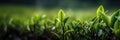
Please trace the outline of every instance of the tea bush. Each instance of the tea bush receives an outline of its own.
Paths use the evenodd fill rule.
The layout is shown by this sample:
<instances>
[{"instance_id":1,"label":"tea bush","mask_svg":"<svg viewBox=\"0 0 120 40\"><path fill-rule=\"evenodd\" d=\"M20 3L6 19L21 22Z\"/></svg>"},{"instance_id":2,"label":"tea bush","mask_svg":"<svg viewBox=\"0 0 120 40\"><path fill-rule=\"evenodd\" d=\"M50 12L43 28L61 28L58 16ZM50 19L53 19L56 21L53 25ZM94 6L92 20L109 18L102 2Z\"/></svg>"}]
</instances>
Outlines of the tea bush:
<instances>
[{"instance_id":1,"label":"tea bush","mask_svg":"<svg viewBox=\"0 0 120 40\"><path fill-rule=\"evenodd\" d=\"M8 16L6 17L1 16L0 19L0 40L119 40L120 38L120 9L114 12L110 17L105 14L108 12L105 12L104 7L101 5L100 5L97 10L96 14L98 14L94 17L90 19L92 20L86 21L84 21L78 18L74 19L71 19L71 17L65 15L64 11L61 8L59 12L58 11L58 16L51 18L53 19L46 17L48 16L42 15L34 15L30 18L23 19L19 18L14 18L14 17L12 18Z\"/></svg>"}]
</instances>

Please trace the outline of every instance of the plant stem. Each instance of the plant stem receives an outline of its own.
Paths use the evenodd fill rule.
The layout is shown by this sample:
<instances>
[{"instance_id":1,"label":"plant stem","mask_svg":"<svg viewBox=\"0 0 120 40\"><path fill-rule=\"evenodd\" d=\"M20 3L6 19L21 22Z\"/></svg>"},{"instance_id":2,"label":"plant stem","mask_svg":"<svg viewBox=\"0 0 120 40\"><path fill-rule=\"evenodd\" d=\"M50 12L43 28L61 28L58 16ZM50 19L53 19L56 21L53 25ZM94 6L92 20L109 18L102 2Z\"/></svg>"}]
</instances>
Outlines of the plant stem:
<instances>
[{"instance_id":1,"label":"plant stem","mask_svg":"<svg viewBox=\"0 0 120 40\"><path fill-rule=\"evenodd\" d=\"M62 25L63 35L62 36L63 40L64 40L64 25Z\"/></svg>"}]
</instances>

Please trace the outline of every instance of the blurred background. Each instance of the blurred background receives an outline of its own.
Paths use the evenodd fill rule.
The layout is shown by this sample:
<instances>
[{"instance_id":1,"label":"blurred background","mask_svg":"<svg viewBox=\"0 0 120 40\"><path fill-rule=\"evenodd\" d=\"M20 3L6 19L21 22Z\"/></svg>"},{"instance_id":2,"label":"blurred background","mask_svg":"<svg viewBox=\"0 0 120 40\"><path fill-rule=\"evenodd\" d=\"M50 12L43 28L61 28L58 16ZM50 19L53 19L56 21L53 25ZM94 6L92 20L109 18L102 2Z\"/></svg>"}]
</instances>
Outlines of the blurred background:
<instances>
[{"instance_id":1,"label":"blurred background","mask_svg":"<svg viewBox=\"0 0 120 40\"><path fill-rule=\"evenodd\" d=\"M51 16L51 14L54 15L56 15L60 9L63 9L65 12L67 14L74 17L82 17L80 18L88 17L92 17L96 15L96 11L99 5L103 5L106 11L108 11L109 14L108 15L115 11L116 10L120 8L120 0L0 0L0 15L3 16L9 16L7 15L15 17L18 16L22 17L26 16L30 16L34 14L37 15L35 14L40 15L40 14L44 15L44 14L48 16Z\"/></svg>"}]
</instances>

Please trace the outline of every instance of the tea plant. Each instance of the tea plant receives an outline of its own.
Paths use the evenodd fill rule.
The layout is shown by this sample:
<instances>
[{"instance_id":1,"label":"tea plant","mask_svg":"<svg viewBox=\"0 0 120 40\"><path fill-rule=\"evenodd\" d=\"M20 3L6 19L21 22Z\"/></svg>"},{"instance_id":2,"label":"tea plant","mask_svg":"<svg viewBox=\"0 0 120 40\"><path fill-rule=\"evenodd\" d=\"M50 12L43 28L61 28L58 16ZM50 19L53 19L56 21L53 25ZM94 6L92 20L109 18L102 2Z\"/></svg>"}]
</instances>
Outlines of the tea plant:
<instances>
[{"instance_id":1,"label":"tea plant","mask_svg":"<svg viewBox=\"0 0 120 40\"><path fill-rule=\"evenodd\" d=\"M0 40L119 40L120 38L120 9L114 12L110 17L107 15L106 14L107 12L105 11L103 6L101 4L98 8L96 13L97 15L89 20L90 21L84 21L78 18L74 19L73 20L70 16L66 16L64 11L61 8L59 12L58 11L58 16L51 18L47 17L49 16L41 15L33 15L32 17L23 19L17 18L7 16L3 17L5 16L0 16Z\"/></svg>"}]
</instances>

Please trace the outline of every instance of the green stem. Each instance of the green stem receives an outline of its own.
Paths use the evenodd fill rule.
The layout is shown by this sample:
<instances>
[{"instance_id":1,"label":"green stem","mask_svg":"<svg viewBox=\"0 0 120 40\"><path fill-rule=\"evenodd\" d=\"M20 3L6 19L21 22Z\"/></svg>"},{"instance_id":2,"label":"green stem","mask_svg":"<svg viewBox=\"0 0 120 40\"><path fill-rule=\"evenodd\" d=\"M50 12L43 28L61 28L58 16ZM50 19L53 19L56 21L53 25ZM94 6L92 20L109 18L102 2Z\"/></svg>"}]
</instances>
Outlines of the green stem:
<instances>
[{"instance_id":1,"label":"green stem","mask_svg":"<svg viewBox=\"0 0 120 40\"><path fill-rule=\"evenodd\" d=\"M64 40L64 32L65 34L64 29L64 25L62 25L63 35L62 36L63 40Z\"/></svg>"}]
</instances>

